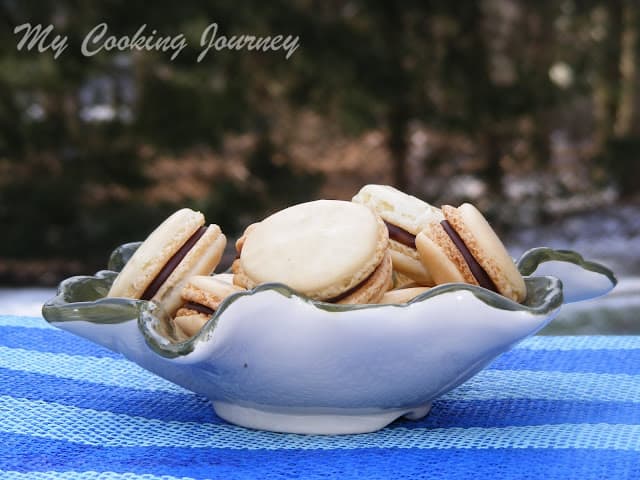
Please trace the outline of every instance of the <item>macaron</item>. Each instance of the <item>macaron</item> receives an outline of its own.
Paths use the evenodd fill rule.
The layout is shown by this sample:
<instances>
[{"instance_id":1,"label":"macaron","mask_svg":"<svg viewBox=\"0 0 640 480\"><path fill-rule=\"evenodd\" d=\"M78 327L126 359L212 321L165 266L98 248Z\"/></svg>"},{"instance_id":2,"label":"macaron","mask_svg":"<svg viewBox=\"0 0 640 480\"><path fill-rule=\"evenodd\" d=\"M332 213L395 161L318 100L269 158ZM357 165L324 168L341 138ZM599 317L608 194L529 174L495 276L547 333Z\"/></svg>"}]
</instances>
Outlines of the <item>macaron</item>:
<instances>
[{"instance_id":1,"label":"macaron","mask_svg":"<svg viewBox=\"0 0 640 480\"><path fill-rule=\"evenodd\" d=\"M404 279L403 284L414 282L418 285L433 285L434 281L429 271L420 260L415 241L415 237L421 230L434 221L441 221L444 217L439 209L413 196L407 194L390 186L384 185L369 184L364 186L353 198L353 202L365 205L374 210L383 220L388 229L390 241L389 248L394 270L400 274L398 278Z\"/></svg>"},{"instance_id":2,"label":"macaron","mask_svg":"<svg viewBox=\"0 0 640 480\"><path fill-rule=\"evenodd\" d=\"M247 236L253 229L257 224L258 223L253 223L248 226L245 229L242 235L236 240L235 245L236 252L239 257L240 254L243 246Z\"/></svg>"},{"instance_id":3,"label":"macaron","mask_svg":"<svg viewBox=\"0 0 640 480\"><path fill-rule=\"evenodd\" d=\"M526 297L526 288L523 278L505 247L485 218L473 205L466 203L459 207L443 206L442 211L445 219L440 222L434 222L416 236L416 246L422 262L431 273L436 283L462 282L480 286L498 293L517 302L522 302Z\"/></svg>"},{"instance_id":4,"label":"macaron","mask_svg":"<svg viewBox=\"0 0 640 480\"><path fill-rule=\"evenodd\" d=\"M225 272L224 273L220 273L215 275L216 280L229 284L233 285L234 283L233 279L234 277L233 273Z\"/></svg>"},{"instance_id":5,"label":"macaron","mask_svg":"<svg viewBox=\"0 0 640 480\"><path fill-rule=\"evenodd\" d=\"M223 300L232 294L244 290L232 284L226 276L228 274L212 275L197 275L189 278L181 292L182 303L173 320L175 326L181 330L186 336L190 337L198 333L202 327L211 317L219 307Z\"/></svg>"},{"instance_id":6,"label":"macaron","mask_svg":"<svg viewBox=\"0 0 640 480\"><path fill-rule=\"evenodd\" d=\"M379 302L381 304L401 304L406 303L421 294L429 290L431 287L419 286L417 287L413 287L401 288L390 290L384 293L384 294Z\"/></svg>"},{"instance_id":7,"label":"macaron","mask_svg":"<svg viewBox=\"0 0 640 480\"><path fill-rule=\"evenodd\" d=\"M337 200L319 200L295 205L275 213L256 224L246 231L242 242L239 259L233 265L235 283L245 288L253 288L260 284L270 282L283 283L299 293L313 299L334 303L376 303L391 286L392 278L392 265L388 250L388 232L381 218L365 206L350 202Z\"/></svg>"},{"instance_id":8,"label":"macaron","mask_svg":"<svg viewBox=\"0 0 640 480\"><path fill-rule=\"evenodd\" d=\"M155 301L159 304L171 315L177 310L181 303L180 294L187 278L193 275L206 275L212 273L222 256L226 243L226 239L219 226L214 224L206 226L203 213L184 208L173 213L151 233L135 252L117 276L108 293L107 297L123 297Z\"/></svg>"}]
</instances>

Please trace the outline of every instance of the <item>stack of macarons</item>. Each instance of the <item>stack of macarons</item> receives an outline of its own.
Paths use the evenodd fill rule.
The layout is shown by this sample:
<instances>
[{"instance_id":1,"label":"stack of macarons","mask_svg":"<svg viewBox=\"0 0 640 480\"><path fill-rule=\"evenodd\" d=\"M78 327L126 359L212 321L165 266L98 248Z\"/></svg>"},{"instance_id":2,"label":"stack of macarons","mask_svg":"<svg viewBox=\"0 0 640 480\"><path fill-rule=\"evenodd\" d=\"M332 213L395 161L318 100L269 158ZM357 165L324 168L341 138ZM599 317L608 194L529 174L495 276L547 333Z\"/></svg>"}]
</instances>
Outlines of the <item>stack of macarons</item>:
<instances>
[{"instance_id":1,"label":"stack of macarons","mask_svg":"<svg viewBox=\"0 0 640 480\"><path fill-rule=\"evenodd\" d=\"M232 275L226 274L219 274L215 275L198 275L190 277L183 288L181 295L183 301L182 305L177 311L173 319L174 325L179 331L188 337L195 335L216 311L224 300L232 294L244 290L232 284Z\"/></svg>"},{"instance_id":2,"label":"stack of macarons","mask_svg":"<svg viewBox=\"0 0 640 480\"><path fill-rule=\"evenodd\" d=\"M443 206L442 211L445 218L440 222L434 222L416 236L416 246L423 264L431 273L436 284L462 282L480 286L500 294L517 302L523 302L526 296L526 288L523 278L499 238L481 213L473 205L466 203L459 207Z\"/></svg>"},{"instance_id":3,"label":"stack of macarons","mask_svg":"<svg viewBox=\"0 0 640 480\"><path fill-rule=\"evenodd\" d=\"M365 186L353 197L352 201L367 206L381 217L388 229L389 241L389 250L393 263L393 267L396 274L395 285L407 285L412 284L429 286L435 284L432 276L422 263L415 243L416 235L435 221L441 221L444 217L440 210L417 198L409 195L390 186L370 184Z\"/></svg>"},{"instance_id":4,"label":"stack of macarons","mask_svg":"<svg viewBox=\"0 0 640 480\"><path fill-rule=\"evenodd\" d=\"M114 281L108 293L107 297L123 297L153 301L163 306L170 315L174 314L182 304L181 293L188 278L193 275L207 275L213 272L222 257L226 243L226 238L217 224L205 225L204 214L185 208L175 212L157 227L146 239L127 262Z\"/></svg>"},{"instance_id":5,"label":"stack of macarons","mask_svg":"<svg viewBox=\"0 0 640 480\"><path fill-rule=\"evenodd\" d=\"M473 205L466 203L457 208L446 205L439 209L389 186L377 185L365 185L352 200L367 205L383 218L388 228L394 268L402 280L398 286L402 292L390 292L383 300L405 299L415 292L421 293L419 286L432 286L446 283L459 282L481 286L518 302L524 301L526 294L525 283L515 264L502 243L483 215Z\"/></svg>"},{"instance_id":6,"label":"stack of macarons","mask_svg":"<svg viewBox=\"0 0 640 480\"><path fill-rule=\"evenodd\" d=\"M206 226L203 214L189 209L179 210L169 217L148 236L115 279L108 296L151 300L161 305L171 317L176 334L185 338L195 335L229 296L265 283L282 283L311 300L340 304L406 303L436 284L463 282L487 288L520 303L526 298L525 284L513 261L493 230L479 211L468 203L457 208L446 206L439 209L389 186L365 185L351 201L319 200L293 205L249 226L235 244L237 256L229 273L213 274L226 246L226 239L217 225Z\"/></svg>"},{"instance_id":7,"label":"stack of macarons","mask_svg":"<svg viewBox=\"0 0 640 480\"><path fill-rule=\"evenodd\" d=\"M154 301L161 306L172 319L177 333L183 336L192 336L202 327L215 308L212 303L204 300L196 304L194 300L194 291L200 284L199 279L206 278L213 273L223 254L226 244L226 238L217 224L205 225L205 219L202 213L185 208L175 212L159 225L145 240L127 262L114 281L107 295L109 297L122 297ZM219 298L230 294L241 289L232 285L231 279L226 278L228 288L217 286L221 279L212 282L214 293ZM204 285L207 290L213 288L206 281Z\"/></svg>"},{"instance_id":8,"label":"stack of macarons","mask_svg":"<svg viewBox=\"0 0 640 480\"><path fill-rule=\"evenodd\" d=\"M283 283L305 296L320 301L343 304L366 303L378 303L382 296L392 285L392 262L388 247L389 239L386 227L381 218L370 209L352 202L333 200L318 200L292 206L278 212L251 226L236 245L239 257L233 264L234 280L236 285L248 289L267 282Z\"/></svg>"}]
</instances>

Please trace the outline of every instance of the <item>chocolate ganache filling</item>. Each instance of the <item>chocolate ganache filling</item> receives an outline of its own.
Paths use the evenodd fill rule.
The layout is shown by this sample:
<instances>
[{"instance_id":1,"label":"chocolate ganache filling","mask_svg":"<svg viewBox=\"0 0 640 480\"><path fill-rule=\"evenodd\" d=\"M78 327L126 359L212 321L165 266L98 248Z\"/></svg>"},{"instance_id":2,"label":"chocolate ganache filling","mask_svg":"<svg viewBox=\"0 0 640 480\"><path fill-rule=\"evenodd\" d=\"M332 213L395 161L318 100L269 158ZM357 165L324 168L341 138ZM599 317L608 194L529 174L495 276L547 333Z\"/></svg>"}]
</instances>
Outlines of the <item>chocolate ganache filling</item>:
<instances>
[{"instance_id":1,"label":"chocolate ganache filling","mask_svg":"<svg viewBox=\"0 0 640 480\"><path fill-rule=\"evenodd\" d=\"M364 280L355 286L344 292L332 298L325 300L325 302L330 303L337 303L352 294L356 291L367 281L369 277L366 277L368 278Z\"/></svg>"},{"instance_id":2,"label":"chocolate ganache filling","mask_svg":"<svg viewBox=\"0 0 640 480\"><path fill-rule=\"evenodd\" d=\"M145 290L141 297L142 300L149 300L157 293L160 288L192 248L204 234L208 227L206 226L202 226L190 237L176 253L172 256L154 279Z\"/></svg>"},{"instance_id":3,"label":"chocolate ganache filling","mask_svg":"<svg viewBox=\"0 0 640 480\"><path fill-rule=\"evenodd\" d=\"M399 227L388 222L384 221L389 233L389 238L411 248L416 249L416 245L415 242L416 236L405 230Z\"/></svg>"},{"instance_id":4,"label":"chocolate ganache filling","mask_svg":"<svg viewBox=\"0 0 640 480\"><path fill-rule=\"evenodd\" d=\"M195 302L187 301L183 306L183 308L185 308L193 310L203 314L209 315L213 315L216 311L205 305Z\"/></svg>"},{"instance_id":5,"label":"chocolate ganache filling","mask_svg":"<svg viewBox=\"0 0 640 480\"><path fill-rule=\"evenodd\" d=\"M352 287L346 291L332 298L325 300L325 302L332 303L336 303L346 298L355 292L362 287L365 283L369 281L374 274L379 269L382 264L382 261L374 270L371 274L359 283Z\"/></svg>"},{"instance_id":6,"label":"chocolate ganache filling","mask_svg":"<svg viewBox=\"0 0 640 480\"><path fill-rule=\"evenodd\" d=\"M497 293L498 291L496 286L487 273L473 256L462 239L447 220L443 220L441 223L442 227L460 252L476 280L481 287L491 290Z\"/></svg>"}]
</instances>

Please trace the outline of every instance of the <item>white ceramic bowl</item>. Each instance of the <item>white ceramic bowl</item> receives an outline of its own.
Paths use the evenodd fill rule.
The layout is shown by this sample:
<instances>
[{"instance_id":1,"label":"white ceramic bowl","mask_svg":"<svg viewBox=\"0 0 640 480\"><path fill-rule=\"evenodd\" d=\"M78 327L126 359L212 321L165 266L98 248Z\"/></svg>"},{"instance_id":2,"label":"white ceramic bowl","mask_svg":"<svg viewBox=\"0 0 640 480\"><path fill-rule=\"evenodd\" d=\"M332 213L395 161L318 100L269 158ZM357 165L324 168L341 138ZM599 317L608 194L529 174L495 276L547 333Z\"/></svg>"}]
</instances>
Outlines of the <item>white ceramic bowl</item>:
<instances>
[{"instance_id":1,"label":"white ceramic bowl","mask_svg":"<svg viewBox=\"0 0 640 480\"><path fill-rule=\"evenodd\" d=\"M563 287L559 277L566 281L571 300L588 298L608 292L617 280L607 268L583 260L577 253L540 248L529 251L518 261L529 293L523 305L482 288L463 284L449 284L433 288L407 304L344 306L312 301L300 296L284 285L270 284L230 296L197 336L182 342L178 341L164 312L153 303L137 300L104 298L116 274L139 244L127 244L114 251L108 269L90 277L74 277L62 282L57 295L43 306L43 316L52 324L118 352L143 367L175 383L209 398L217 414L231 423L252 428L283 432L330 434L369 432L382 428L399 417L420 418L427 414L433 401L474 375L500 354L547 324L558 312L563 302ZM556 276L531 276L541 266Z\"/></svg>"}]
</instances>

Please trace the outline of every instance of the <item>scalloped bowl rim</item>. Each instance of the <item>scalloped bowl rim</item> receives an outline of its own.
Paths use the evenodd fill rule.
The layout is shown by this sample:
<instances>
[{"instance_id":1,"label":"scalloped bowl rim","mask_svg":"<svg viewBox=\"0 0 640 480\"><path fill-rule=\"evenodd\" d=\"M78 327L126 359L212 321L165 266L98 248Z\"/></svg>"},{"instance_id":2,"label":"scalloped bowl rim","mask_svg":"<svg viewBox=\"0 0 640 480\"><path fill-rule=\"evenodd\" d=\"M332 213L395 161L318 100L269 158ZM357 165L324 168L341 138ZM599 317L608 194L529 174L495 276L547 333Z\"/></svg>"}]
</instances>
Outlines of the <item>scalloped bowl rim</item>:
<instances>
[{"instance_id":1,"label":"scalloped bowl rim","mask_svg":"<svg viewBox=\"0 0 640 480\"><path fill-rule=\"evenodd\" d=\"M57 294L45 303L42 310L44 318L51 323L59 323L77 320L61 319L55 312L90 308L107 307L103 320L108 321L108 308L128 307L137 309L138 326L149 346L157 353L163 356L173 357L187 354L193 351L197 343L208 340L214 332L217 324L223 319L225 311L239 298L250 297L265 291L273 291L285 297L300 300L318 309L331 312L345 312L368 309L373 310L393 306L401 308L420 303L426 303L441 295L465 291L472 293L475 299L493 308L516 312L524 312L538 316L548 315L561 307L563 301L562 283L558 278L546 276L524 277L528 288L536 284L547 283L544 294L539 297L540 302L532 306L517 303L499 294L481 287L462 283L448 283L431 288L405 303L397 304L333 304L311 299L280 283L266 283L249 290L234 293L225 299L220 306L197 334L185 340L167 342L156 333L152 324L160 319L157 313L162 308L150 301L115 297L105 297L90 301L68 302L63 298L67 287L79 281L104 281L110 276L115 276L116 272L102 269L93 276L76 276L65 279L59 286ZM97 324L102 322L88 319L85 320Z\"/></svg>"}]
</instances>

